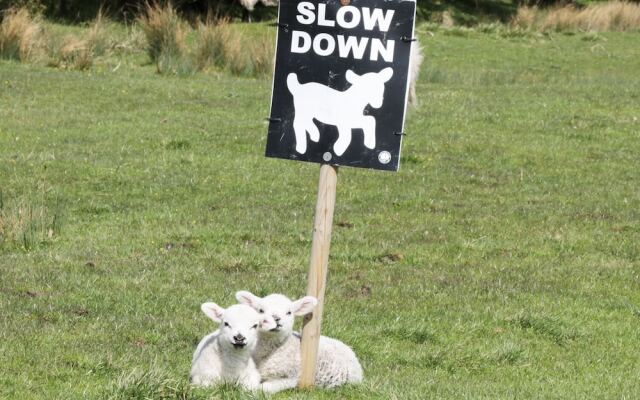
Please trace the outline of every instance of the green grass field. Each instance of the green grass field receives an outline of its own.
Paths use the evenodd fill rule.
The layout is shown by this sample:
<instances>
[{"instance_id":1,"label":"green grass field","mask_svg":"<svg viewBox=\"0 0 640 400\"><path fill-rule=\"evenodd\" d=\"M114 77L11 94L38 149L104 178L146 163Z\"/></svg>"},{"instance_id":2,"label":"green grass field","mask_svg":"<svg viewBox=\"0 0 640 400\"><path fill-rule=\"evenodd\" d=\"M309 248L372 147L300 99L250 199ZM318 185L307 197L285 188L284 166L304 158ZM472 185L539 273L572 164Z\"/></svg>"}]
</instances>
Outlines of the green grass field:
<instances>
[{"instance_id":1,"label":"green grass field","mask_svg":"<svg viewBox=\"0 0 640 400\"><path fill-rule=\"evenodd\" d=\"M400 173L385 173L345 168L340 170L323 333L351 344L363 363L365 383L332 391L291 391L278 394L275 399L573 398L634 399L640 392L640 88L640 34L504 34L460 29L427 31L419 29L426 56L419 86L420 106L409 113ZM199 339L216 328L198 309L204 300L233 304L235 290L246 289L258 294L281 292L293 297L304 295L319 168L313 164L263 158L271 82L214 73L178 77L157 75L142 53L120 61L107 58L85 73L0 60L0 399L152 398L249 398L253 396L228 386L209 391L187 387L191 355Z\"/></svg>"}]
</instances>

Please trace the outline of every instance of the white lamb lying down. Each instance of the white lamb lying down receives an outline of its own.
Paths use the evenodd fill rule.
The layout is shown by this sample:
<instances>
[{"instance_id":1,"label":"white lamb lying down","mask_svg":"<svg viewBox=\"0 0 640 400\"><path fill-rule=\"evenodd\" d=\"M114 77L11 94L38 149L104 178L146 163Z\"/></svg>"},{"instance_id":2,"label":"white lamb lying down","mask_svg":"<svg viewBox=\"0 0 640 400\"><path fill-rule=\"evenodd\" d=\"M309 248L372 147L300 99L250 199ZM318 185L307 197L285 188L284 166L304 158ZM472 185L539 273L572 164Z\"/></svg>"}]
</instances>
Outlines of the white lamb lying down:
<instances>
[{"instance_id":1,"label":"white lamb lying down","mask_svg":"<svg viewBox=\"0 0 640 400\"><path fill-rule=\"evenodd\" d=\"M214 303L204 303L201 307L202 311L215 322L220 324L219 329L203 338L198 345L193 355L190 381L196 386L208 386L226 382L240 385L250 390L257 390L260 385L260 376L251 355L256 347L260 315L252 308L241 304L230 306L226 310Z\"/></svg>"},{"instance_id":2,"label":"white lamb lying down","mask_svg":"<svg viewBox=\"0 0 640 400\"><path fill-rule=\"evenodd\" d=\"M261 314L260 328L258 334L258 344L253 356L263 381L261 387L264 392L276 392L297 386L301 371L301 337L297 332L293 332L294 317L304 315L312 311L318 302L313 296L307 296L293 302L285 296L280 294L272 294L262 299L246 291L236 292L237 301L255 308ZM315 383L318 387L330 388L349 383L358 383L362 381L363 372L360 364L355 354L349 346L335 339L321 336L319 342L318 356L316 368Z\"/></svg>"}]
</instances>

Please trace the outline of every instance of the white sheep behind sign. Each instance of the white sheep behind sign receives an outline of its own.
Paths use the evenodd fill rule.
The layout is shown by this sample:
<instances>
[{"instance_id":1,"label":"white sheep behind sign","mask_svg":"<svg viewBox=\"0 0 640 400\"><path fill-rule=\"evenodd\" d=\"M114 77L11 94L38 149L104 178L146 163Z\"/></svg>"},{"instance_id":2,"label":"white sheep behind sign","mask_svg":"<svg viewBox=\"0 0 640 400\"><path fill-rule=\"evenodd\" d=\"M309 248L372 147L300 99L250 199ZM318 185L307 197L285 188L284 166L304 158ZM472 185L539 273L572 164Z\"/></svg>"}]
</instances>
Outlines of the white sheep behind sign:
<instances>
[{"instance_id":1,"label":"white sheep behind sign","mask_svg":"<svg viewBox=\"0 0 640 400\"><path fill-rule=\"evenodd\" d=\"M358 75L351 70L346 71L345 78L352 85L344 91L339 91L315 82L301 84L298 80L296 73L290 73L287 77L287 86L294 99L295 116L293 124L296 142L296 152L303 154L307 151L307 132L311 141L318 142L321 137L313 118L325 124L337 126L339 136L333 147L335 155L341 156L346 150L351 142L353 129L362 129L364 133L364 145L370 149L374 149L376 144L376 119L372 116L364 115L365 106L370 105L374 108L379 108L383 105L385 84L393 76L393 70L390 66L378 72L372 72Z\"/></svg>"}]
</instances>

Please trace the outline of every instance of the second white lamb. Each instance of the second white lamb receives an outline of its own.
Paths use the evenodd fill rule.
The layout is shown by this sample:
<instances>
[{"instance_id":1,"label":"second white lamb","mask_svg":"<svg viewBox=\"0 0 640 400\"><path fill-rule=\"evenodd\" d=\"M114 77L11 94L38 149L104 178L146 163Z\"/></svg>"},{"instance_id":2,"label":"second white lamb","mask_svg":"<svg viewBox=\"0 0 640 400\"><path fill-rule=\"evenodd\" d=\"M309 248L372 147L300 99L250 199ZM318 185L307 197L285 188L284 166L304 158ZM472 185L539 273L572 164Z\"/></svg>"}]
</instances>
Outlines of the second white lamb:
<instances>
[{"instance_id":1,"label":"second white lamb","mask_svg":"<svg viewBox=\"0 0 640 400\"><path fill-rule=\"evenodd\" d=\"M261 389L266 392L275 392L296 387L298 383L301 370L301 353L300 349L301 339L299 334L293 331L294 317L304 315L312 311L318 301L310 295L294 301L281 294L273 294L262 298L258 297L247 291L236 292L236 297L239 302L250 306L259 312L261 317L258 338L258 343L253 357L262 379ZM354 384L362 382L363 374L361 365L352 349L341 341L327 337L321 336L319 343L318 355L315 378L315 384L320 387L330 388L346 384Z\"/></svg>"}]
</instances>

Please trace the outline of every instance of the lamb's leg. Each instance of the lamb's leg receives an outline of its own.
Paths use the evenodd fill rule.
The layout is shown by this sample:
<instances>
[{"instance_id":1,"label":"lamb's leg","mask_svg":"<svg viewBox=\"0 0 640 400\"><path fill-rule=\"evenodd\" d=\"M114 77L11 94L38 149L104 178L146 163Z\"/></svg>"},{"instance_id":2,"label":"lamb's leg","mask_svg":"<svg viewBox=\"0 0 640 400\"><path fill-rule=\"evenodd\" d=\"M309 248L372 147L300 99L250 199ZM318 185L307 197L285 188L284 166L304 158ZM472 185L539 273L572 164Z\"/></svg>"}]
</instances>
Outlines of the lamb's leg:
<instances>
[{"instance_id":1,"label":"lamb's leg","mask_svg":"<svg viewBox=\"0 0 640 400\"><path fill-rule=\"evenodd\" d=\"M362 127L364 134L364 145L370 149L374 149L376 144L376 119L372 116L364 116L362 121L363 121Z\"/></svg>"},{"instance_id":2,"label":"lamb's leg","mask_svg":"<svg viewBox=\"0 0 640 400\"><path fill-rule=\"evenodd\" d=\"M280 379L268 381L263 382L260 386L261 390L267 393L273 393L278 392L284 390L295 388L297 386L298 380L297 378L283 378L285 379Z\"/></svg>"},{"instance_id":3,"label":"lamb's leg","mask_svg":"<svg viewBox=\"0 0 640 400\"><path fill-rule=\"evenodd\" d=\"M218 380L217 376L202 374L192 374L190 377L190 381L191 385L200 387L204 387L211 386Z\"/></svg>"},{"instance_id":4,"label":"lamb's leg","mask_svg":"<svg viewBox=\"0 0 640 400\"><path fill-rule=\"evenodd\" d=\"M293 124L295 134L296 144L296 151L301 154L305 153L307 149L306 134L306 130L305 125L301 117L295 117Z\"/></svg>"},{"instance_id":5,"label":"lamb's leg","mask_svg":"<svg viewBox=\"0 0 640 400\"><path fill-rule=\"evenodd\" d=\"M337 156L341 156L345 152L351 141L352 137L352 132L351 127L338 126L338 131L339 133L338 138L334 145L334 152Z\"/></svg>"}]
</instances>

